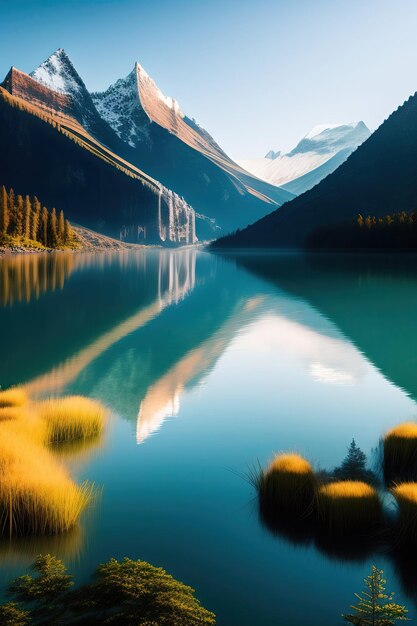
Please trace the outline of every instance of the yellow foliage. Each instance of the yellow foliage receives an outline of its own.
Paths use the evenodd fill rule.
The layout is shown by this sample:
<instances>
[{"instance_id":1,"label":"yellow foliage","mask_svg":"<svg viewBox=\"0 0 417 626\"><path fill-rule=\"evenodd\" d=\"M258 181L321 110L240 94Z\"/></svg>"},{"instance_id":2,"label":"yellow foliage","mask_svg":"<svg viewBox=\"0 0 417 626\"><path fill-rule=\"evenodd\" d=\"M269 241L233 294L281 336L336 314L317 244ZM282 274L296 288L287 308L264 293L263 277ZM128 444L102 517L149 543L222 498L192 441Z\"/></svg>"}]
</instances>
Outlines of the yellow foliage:
<instances>
[{"instance_id":1,"label":"yellow foliage","mask_svg":"<svg viewBox=\"0 0 417 626\"><path fill-rule=\"evenodd\" d=\"M277 471L287 473L303 474L308 473L312 473L312 468L309 462L300 455L295 453L283 453L277 455L271 463L268 469L268 472L273 471Z\"/></svg>"},{"instance_id":2,"label":"yellow foliage","mask_svg":"<svg viewBox=\"0 0 417 626\"><path fill-rule=\"evenodd\" d=\"M338 481L321 486L318 492L319 517L328 532L341 535L364 531L379 524L381 519L382 511L381 505L377 491L369 484L359 481Z\"/></svg>"},{"instance_id":3,"label":"yellow foliage","mask_svg":"<svg viewBox=\"0 0 417 626\"><path fill-rule=\"evenodd\" d=\"M92 499L94 489L92 485L85 483L78 485L73 482L64 466L60 464L57 458L46 446L52 442L89 439L102 432L106 410L97 402L80 397L69 397L60 399L18 406L10 406L0 409L0 534L33 535L46 535L60 533L66 531L75 525L80 514Z\"/></svg>"},{"instance_id":4,"label":"yellow foliage","mask_svg":"<svg viewBox=\"0 0 417 626\"><path fill-rule=\"evenodd\" d=\"M0 407L13 407L22 406L27 403L27 396L24 390L18 387L13 387L0 392Z\"/></svg>"},{"instance_id":5,"label":"yellow foliage","mask_svg":"<svg viewBox=\"0 0 417 626\"><path fill-rule=\"evenodd\" d=\"M25 410L24 406L23 408L18 406L7 406L5 407L0 407L0 421L10 420L14 420L19 418L23 413Z\"/></svg>"},{"instance_id":6,"label":"yellow foliage","mask_svg":"<svg viewBox=\"0 0 417 626\"><path fill-rule=\"evenodd\" d=\"M387 482L395 482L417 478L417 424L414 422L406 422L393 428L386 433L383 443L384 453L384 474Z\"/></svg>"},{"instance_id":7,"label":"yellow foliage","mask_svg":"<svg viewBox=\"0 0 417 626\"><path fill-rule=\"evenodd\" d=\"M393 428L387 432L385 436L385 440L392 438L409 439L417 439L417 423L413 422L406 422Z\"/></svg>"},{"instance_id":8,"label":"yellow foliage","mask_svg":"<svg viewBox=\"0 0 417 626\"><path fill-rule=\"evenodd\" d=\"M417 513L417 483L401 483L392 488L391 491L399 504L409 506L415 507L415 513Z\"/></svg>"},{"instance_id":9,"label":"yellow foliage","mask_svg":"<svg viewBox=\"0 0 417 626\"><path fill-rule=\"evenodd\" d=\"M257 482L262 507L287 515L304 516L311 508L315 500L316 479L310 464L300 455L293 453L283 453L277 455L273 460L266 471L262 472Z\"/></svg>"},{"instance_id":10,"label":"yellow foliage","mask_svg":"<svg viewBox=\"0 0 417 626\"><path fill-rule=\"evenodd\" d=\"M374 488L366 483L359 481L339 481L324 485L320 489L320 495L327 498L340 499L348 498L349 499L377 497L377 493Z\"/></svg>"},{"instance_id":11,"label":"yellow foliage","mask_svg":"<svg viewBox=\"0 0 417 626\"><path fill-rule=\"evenodd\" d=\"M95 437L102 433L107 413L106 409L99 402L80 396L68 396L68 397L53 399L38 404L38 411L41 418L45 420L48 430L48 439L50 443L58 443L76 440L83 440Z\"/></svg>"}]
</instances>

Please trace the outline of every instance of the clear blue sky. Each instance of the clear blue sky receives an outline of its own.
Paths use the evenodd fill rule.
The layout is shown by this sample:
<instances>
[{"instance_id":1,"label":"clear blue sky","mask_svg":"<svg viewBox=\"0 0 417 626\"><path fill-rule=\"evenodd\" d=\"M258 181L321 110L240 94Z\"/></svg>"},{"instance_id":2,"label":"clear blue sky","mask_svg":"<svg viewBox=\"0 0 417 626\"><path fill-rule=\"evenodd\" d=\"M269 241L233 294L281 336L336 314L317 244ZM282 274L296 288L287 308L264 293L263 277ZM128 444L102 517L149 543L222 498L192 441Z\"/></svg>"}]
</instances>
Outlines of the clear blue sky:
<instances>
[{"instance_id":1,"label":"clear blue sky","mask_svg":"<svg viewBox=\"0 0 417 626\"><path fill-rule=\"evenodd\" d=\"M145 67L166 94L175 97L183 110L207 129L233 158L261 156L269 149L290 149L314 124L363 120L372 128L377 127L390 112L417 90L417 1L411 0L211 0L0 0L0 68L1 80L12 64L28 73L58 47L64 47L90 90L101 90L130 71L136 59Z\"/></svg>"}]
</instances>

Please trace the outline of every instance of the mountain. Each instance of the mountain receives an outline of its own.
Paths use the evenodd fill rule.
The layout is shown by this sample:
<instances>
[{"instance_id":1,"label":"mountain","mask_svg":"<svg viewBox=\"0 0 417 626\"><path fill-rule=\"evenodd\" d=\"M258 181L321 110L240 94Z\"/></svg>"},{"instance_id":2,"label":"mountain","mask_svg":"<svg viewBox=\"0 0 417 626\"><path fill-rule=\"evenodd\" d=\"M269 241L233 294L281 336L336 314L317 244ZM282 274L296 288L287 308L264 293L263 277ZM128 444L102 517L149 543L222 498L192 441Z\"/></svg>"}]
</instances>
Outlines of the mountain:
<instances>
[{"instance_id":1,"label":"mountain","mask_svg":"<svg viewBox=\"0 0 417 626\"><path fill-rule=\"evenodd\" d=\"M134 243L161 243L169 245L195 242L195 211L183 199L127 160L124 155L125 145L107 123L100 117L88 92L64 51L58 50L30 76L12 67L0 88L0 134L1 142L0 161L1 183L20 192L40 195L48 205L63 209L70 219L103 234Z\"/></svg>"},{"instance_id":2,"label":"mountain","mask_svg":"<svg viewBox=\"0 0 417 626\"><path fill-rule=\"evenodd\" d=\"M0 138L5 148L0 156L0 166L4 184L42 196L49 205L64 209L70 219L103 234L137 243L189 244L199 239L208 239L247 225L294 196L250 175L228 157L209 134L194 121L183 114L175 100L166 98L138 63L127 78L120 80L103 94L90 94L65 51L60 48L29 75L12 68L0 88Z\"/></svg>"},{"instance_id":3,"label":"mountain","mask_svg":"<svg viewBox=\"0 0 417 626\"><path fill-rule=\"evenodd\" d=\"M360 146L349 157L340 167L314 187L256 223L233 236L226 237L215 244L220 247L303 247L307 239L312 233L330 225L342 224L356 218L358 214L381 217L394 212L415 210L417 206L417 94L414 94L385 120L383 124Z\"/></svg>"},{"instance_id":4,"label":"mountain","mask_svg":"<svg viewBox=\"0 0 417 626\"><path fill-rule=\"evenodd\" d=\"M361 121L348 124L330 125L325 124L314 127L297 145L291 152L282 155L278 152L269 151L265 158L239 161L240 165L260 178L298 195L311 188L333 171L362 143L369 137L371 133L364 123Z\"/></svg>"},{"instance_id":5,"label":"mountain","mask_svg":"<svg viewBox=\"0 0 417 626\"><path fill-rule=\"evenodd\" d=\"M293 197L292 193L278 188L251 175L230 159L211 136L192 119L183 113L175 99L165 96L140 64L136 63L131 73L125 78L120 79L103 93L93 93L92 98L98 112L119 137L132 151L129 157L137 165L185 198L197 211L197 235L201 226L201 219L211 227L211 237L247 225Z\"/></svg>"},{"instance_id":6,"label":"mountain","mask_svg":"<svg viewBox=\"0 0 417 626\"><path fill-rule=\"evenodd\" d=\"M281 155L281 151L276 151L270 150L265 156L264 158L267 159L271 159L271 160L275 159L279 156Z\"/></svg>"}]
</instances>

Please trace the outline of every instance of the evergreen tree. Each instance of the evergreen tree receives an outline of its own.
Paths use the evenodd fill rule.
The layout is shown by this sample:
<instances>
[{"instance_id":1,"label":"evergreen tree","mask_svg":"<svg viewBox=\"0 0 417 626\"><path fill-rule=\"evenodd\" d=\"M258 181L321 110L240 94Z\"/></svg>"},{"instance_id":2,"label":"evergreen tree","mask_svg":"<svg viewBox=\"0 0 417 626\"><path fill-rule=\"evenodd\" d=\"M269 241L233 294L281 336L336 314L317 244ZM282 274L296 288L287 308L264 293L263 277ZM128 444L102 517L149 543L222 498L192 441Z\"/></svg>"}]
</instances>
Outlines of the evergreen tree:
<instances>
[{"instance_id":1,"label":"evergreen tree","mask_svg":"<svg viewBox=\"0 0 417 626\"><path fill-rule=\"evenodd\" d=\"M24 201L22 195L19 194L16 199L15 214L15 230L14 234L19 237L23 235L24 212Z\"/></svg>"},{"instance_id":2,"label":"evergreen tree","mask_svg":"<svg viewBox=\"0 0 417 626\"><path fill-rule=\"evenodd\" d=\"M360 594L355 594L358 601L356 606L352 605L351 607L356 613L342 616L348 622L357 626L394 626L397 621L402 621L407 620L406 613L409 611L404 607L393 602L394 593L385 594L385 587L386 581L383 577L383 570L379 569L373 564L371 574L364 579L366 589Z\"/></svg>"},{"instance_id":3,"label":"evergreen tree","mask_svg":"<svg viewBox=\"0 0 417 626\"><path fill-rule=\"evenodd\" d=\"M335 476L341 478L357 478L367 474L366 463L366 456L357 445L353 438L348 450L348 452L340 467L336 468L334 472Z\"/></svg>"},{"instance_id":4,"label":"evergreen tree","mask_svg":"<svg viewBox=\"0 0 417 626\"><path fill-rule=\"evenodd\" d=\"M9 234L13 237L22 237L40 242L47 247L55 248L65 243L69 243L75 238L71 227L62 209L58 217L55 207L50 213L46 207L42 208L41 204L36 196L32 200L27 194L24 199L21 195L16 196L13 189L7 190L4 186L0 188L0 234Z\"/></svg>"},{"instance_id":5,"label":"evergreen tree","mask_svg":"<svg viewBox=\"0 0 417 626\"><path fill-rule=\"evenodd\" d=\"M37 242L40 238L40 227L41 209L41 205L39 201L35 195L33 202L33 206L31 226L31 239Z\"/></svg>"},{"instance_id":6,"label":"evergreen tree","mask_svg":"<svg viewBox=\"0 0 417 626\"><path fill-rule=\"evenodd\" d=\"M31 238L31 226L32 208L30 198L27 194L25 197L24 204L24 236L27 240Z\"/></svg>"},{"instance_id":7,"label":"evergreen tree","mask_svg":"<svg viewBox=\"0 0 417 626\"><path fill-rule=\"evenodd\" d=\"M12 187L9 191L8 197L9 201L9 209L12 210L14 209L15 205L15 194L13 189Z\"/></svg>"},{"instance_id":8,"label":"evergreen tree","mask_svg":"<svg viewBox=\"0 0 417 626\"><path fill-rule=\"evenodd\" d=\"M61 210L59 214L58 229L58 236L59 242L60 244L65 243L65 219L63 211Z\"/></svg>"},{"instance_id":9,"label":"evergreen tree","mask_svg":"<svg viewBox=\"0 0 417 626\"><path fill-rule=\"evenodd\" d=\"M9 201L7 191L3 185L0 194L0 234L7 234L9 223Z\"/></svg>"},{"instance_id":10,"label":"evergreen tree","mask_svg":"<svg viewBox=\"0 0 417 626\"><path fill-rule=\"evenodd\" d=\"M65 227L64 242L67 244L71 242L74 237L73 229L72 228L68 219L66 219L65 222Z\"/></svg>"},{"instance_id":11,"label":"evergreen tree","mask_svg":"<svg viewBox=\"0 0 417 626\"><path fill-rule=\"evenodd\" d=\"M13 188L10 188L8 195L8 203L9 219L8 232L12 235L14 235L16 222L16 213L15 200L15 196Z\"/></svg>"},{"instance_id":12,"label":"evergreen tree","mask_svg":"<svg viewBox=\"0 0 417 626\"><path fill-rule=\"evenodd\" d=\"M41 227L40 231L41 233L40 240L43 245L47 247L48 245L48 212L46 208L47 207L43 207L41 217Z\"/></svg>"},{"instance_id":13,"label":"evergreen tree","mask_svg":"<svg viewBox=\"0 0 417 626\"><path fill-rule=\"evenodd\" d=\"M33 623L30 617L29 611L20 608L18 604L13 602L9 602L2 605L0 605L0 624L3 626L28 626Z\"/></svg>"},{"instance_id":14,"label":"evergreen tree","mask_svg":"<svg viewBox=\"0 0 417 626\"><path fill-rule=\"evenodd\" d=\"M51 247L57 247L58 243L58 222L56 214L56 210L54 207L48 217L48 245Z\"/></svg>"}]
</instances>

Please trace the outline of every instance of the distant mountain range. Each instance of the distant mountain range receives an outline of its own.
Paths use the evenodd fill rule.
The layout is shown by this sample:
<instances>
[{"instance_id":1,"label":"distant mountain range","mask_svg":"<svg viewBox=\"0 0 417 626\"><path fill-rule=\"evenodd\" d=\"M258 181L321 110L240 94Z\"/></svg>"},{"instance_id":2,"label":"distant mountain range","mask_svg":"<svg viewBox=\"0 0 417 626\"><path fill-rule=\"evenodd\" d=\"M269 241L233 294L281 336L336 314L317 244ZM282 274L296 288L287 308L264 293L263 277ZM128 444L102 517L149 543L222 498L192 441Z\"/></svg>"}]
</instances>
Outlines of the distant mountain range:
<instances>
[{"instance_id":1,"label":"distant mountain range","mask_svg":"<svg viewBox=\"0 0 417 626\"><path fill-rule=\"evenodd\" d=\"M155 83L138 63L127 77L119 80L103 93L90 94L64 50L59 48L29 76L13 67L0 87L0 160L1 184L42 196L49 205L64 209L69 218L93 230L134 243L186 244L220 235L245 226L269 213L294 195L250 174L228 157L209 134L190 118L183 114L175 100L164 96Z\"/></svg>"},{"instance_id":2,"label":"distant mountain range","mask_svg":"<svg viewBox=\"0 0 417 626\"><path fill-rule=\"evenodd\" d=\"M241 166L259 178L281 187L297 195L301 194L314 186L343 163L355 149L367 139L371 133L363 121L353 123L333 125L325 124L314 127L297 145L293 150L286 154L270 150L264 158L238 161Z\"/></svg>"},{"instance_id":3,"label":"distant mountain range","mask_svg":"<svg viewBox=\"0 0 417 626\"><path fill-rule=\"evenodd\" d=\"M232 236L223 238L214 244L219 247L271 247L302 248L311 234L326 226L343 224L356 218L359 214L381 217L394 212L417 210L417 94L415 94L389 116L387 120L332 173L314 187L252 225Z\"/></svg>"}]
</instances>

